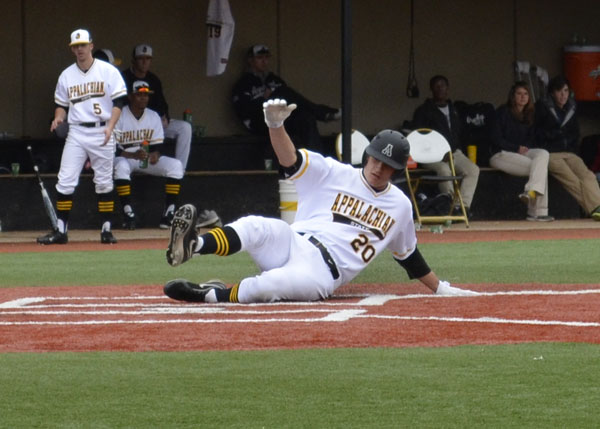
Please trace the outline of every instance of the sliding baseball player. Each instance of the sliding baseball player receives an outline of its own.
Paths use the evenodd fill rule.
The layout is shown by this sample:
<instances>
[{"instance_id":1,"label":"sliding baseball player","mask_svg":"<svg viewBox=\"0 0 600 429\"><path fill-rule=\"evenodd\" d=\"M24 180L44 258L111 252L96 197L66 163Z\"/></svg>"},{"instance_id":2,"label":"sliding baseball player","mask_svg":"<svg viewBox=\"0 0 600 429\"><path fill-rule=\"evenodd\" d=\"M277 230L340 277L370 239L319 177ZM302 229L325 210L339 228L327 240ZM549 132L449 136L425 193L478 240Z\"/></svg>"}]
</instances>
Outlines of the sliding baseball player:
<instances>
[{"instance_id":1,"label":"sliding baseball player","mask_svg":"<svg viewBox=\"0 0 600 429\"><path fill-rule=\"evenodd\" d=\"M435 293L441 295L473 295L477 293L454 287L439 278L429 267L418 248L410 201L401 190L389 183L394 172L405 168L409 153L409 143L398 131L384 130L377 134L366 149L366 165L359 169L304 149L297 151L282 124L297 106L278 99L264 103L264 113L272 145L286 176L295 182L298 195L298 209L294 224L288 225L284 220L252 216L242 218L222 228L216 228L198 237L194 228L197 212L193 205L184 205L175 213L167 255L167 262L175 267L197 254L229 255L242 250L249 253L262 271L259 275L246 278L229 289L219 280L198 284L182 279L170 281L164 287L165 294L173 299L200 302L232 302L249 303L287 300L298 301L311 301L329 298L337 288L349 282L385 249L391 251L393 257L407 272L410 278L416 278Z\"/></svg>"}]
</instances>

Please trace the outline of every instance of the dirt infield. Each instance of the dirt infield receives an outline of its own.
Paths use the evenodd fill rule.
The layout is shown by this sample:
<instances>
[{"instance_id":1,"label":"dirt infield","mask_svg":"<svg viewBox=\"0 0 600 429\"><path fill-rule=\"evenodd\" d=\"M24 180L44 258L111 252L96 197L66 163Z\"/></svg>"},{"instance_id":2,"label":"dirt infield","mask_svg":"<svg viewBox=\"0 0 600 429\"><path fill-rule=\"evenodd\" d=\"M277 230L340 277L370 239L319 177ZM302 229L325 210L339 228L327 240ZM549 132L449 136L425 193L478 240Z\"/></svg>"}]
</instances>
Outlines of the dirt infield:
<instances>
[{"instance_id":1,"label":"dirt infield","mask_svg":"<svg viewBox=\"0 0 600 429\"><path fill-rule=\"evenodd\" d=\"M475 297L438 297L424 293L421 287L413 283L392 285L354 285L343 287L329 301L310 303L285 303L254 305L224 304L191 304L175 302L163 296L161 286L101 287L18 288L6 290L0 304L0 352L93 351L101 350L114 351L246 350L298 348L440 346L545 341L567 341L600 343L600 321L597 310L600 305L600 289L581 285L565 285L548 287L543 285L464 285L473 289L485 289L486 293Z\"/></svg>"},{"instance_id":2,"label":"dirt infield","mask_svg":"<svg viewBox=\"0 0 600 429\"><path fill-rule=\"evenodd\" d=\"M293 348L439 346L545 341L567 341L600 343L600 287L593 285L556 285L528 284L510 285L476 284L463 286L484 293L473 297L437 297L425 292L419 284L412 283L351 285L340 288L331 300L312 303L283 303L256 305L222 304L190 304L171 301L163 295L161 286L48 287L40 288L25 287L0 289L0 352L93 351L99 350L114 351L247 350ZM480 241L600 238L600 228L592 228L481 230L447 230L441 235L424 230L418 234L420 242L457 242ZM126 239L113 246L106 246L90 240L72 241L66 246L40 246L31 242L0 242L0 252L33 252L79 251L108 249L166 248L166 234L145 239Z\"/></svg>"}]
</instances>

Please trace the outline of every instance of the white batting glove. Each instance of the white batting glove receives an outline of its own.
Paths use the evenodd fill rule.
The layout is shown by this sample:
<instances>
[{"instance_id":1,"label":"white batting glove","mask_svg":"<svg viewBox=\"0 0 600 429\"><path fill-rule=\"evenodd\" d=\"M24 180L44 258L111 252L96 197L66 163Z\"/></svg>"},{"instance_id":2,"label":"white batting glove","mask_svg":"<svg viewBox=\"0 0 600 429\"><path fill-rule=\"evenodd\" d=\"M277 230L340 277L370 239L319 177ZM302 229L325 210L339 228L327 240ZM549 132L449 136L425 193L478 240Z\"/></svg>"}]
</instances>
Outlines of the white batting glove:
<instances>
[{"instance_id":1,"label":"white batting glove","mask_svg":"<svg viewBox=\"0 0 600 429\"><path fill-rule=\"evenodd\" d=\"M275 99L273 100L269 100L263 104L263 110L266 124L270 128L278 128L282 126L285 119L289 117L292 111L296 109L297 105L293 104L288 105L285 99Z\"/></svg>"},{"instance_id":2,"label":"white batting glove","mask_svg":"<svg viewBox=\"0 0 600 429\"><path fill-rule=\"evenodd\" d=\"M477 292L465 289L462 289L451 286L449 282L440 280L438 287L435 293L436 295L447 296L475 296L480 294Z\"/></svg>"}]
</instances>

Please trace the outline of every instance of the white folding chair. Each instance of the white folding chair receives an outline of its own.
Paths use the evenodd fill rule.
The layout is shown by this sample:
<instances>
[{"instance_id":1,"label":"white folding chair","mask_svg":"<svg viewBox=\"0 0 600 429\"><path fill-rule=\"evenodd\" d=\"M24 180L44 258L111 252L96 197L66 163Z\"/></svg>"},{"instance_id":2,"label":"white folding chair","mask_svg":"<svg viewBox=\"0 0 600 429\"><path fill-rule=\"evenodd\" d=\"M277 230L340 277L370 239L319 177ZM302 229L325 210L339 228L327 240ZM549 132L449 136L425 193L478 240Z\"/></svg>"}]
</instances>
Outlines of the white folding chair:
<instances>
[{"instance_id":1,"label":"white folding chair","mask_svg":"<svg viewBox=\"0 0 600 429\"><path fill-rule=\"evenodd\" d=\"M429 129L418 129L411 132L407 137L410 147L410 155L413 160L419 164L428 164L443 161L448 162L451 172L451 176L443 176L424 174L420 174L410 169L405 169L406 178L411 199L415 210L416 220L418 224L429 223L443 223L447 221L464 221L467 227L469 226L467 213L465 208L460 190L460 185L464 176L456 174L452 152L449 143L439 132ZM441 182L450 182L453 184L452 201L448 214L444 215L429 215L425 216L420 213L416 197L419 186L426 183L431 184L438 184ZM460 206L461 214L454 216L453 211L456 206Z\"/></svg>"},{"instance_id":2,"label":"white folding chair","mask_svg":"<svg viewBox=\"0 0 600 429\"><path fill-rule=\"evenodd\" d=\"M370 142L366 136L360 132L356 130L352 130L351 137L351 165L361 165L364 151ZM338 160L342 161L343 146L342 137L342 133L339 133L336 139L335 146L336 153Z\"/></svg>"}]
</instances>

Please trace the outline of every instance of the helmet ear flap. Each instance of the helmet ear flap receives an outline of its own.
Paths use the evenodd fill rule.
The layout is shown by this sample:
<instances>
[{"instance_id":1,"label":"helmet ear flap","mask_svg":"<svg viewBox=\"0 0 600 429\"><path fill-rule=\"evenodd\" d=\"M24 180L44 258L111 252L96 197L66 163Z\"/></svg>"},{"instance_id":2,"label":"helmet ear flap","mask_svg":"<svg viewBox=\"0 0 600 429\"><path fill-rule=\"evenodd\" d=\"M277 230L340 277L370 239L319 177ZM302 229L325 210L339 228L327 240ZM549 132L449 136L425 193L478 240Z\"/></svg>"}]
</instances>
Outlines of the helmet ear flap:
<instances>
[{"instance_id":1,"label":"helmet ear flap","mask_svg":"<svg viewBox=\"0 0 600 429\"><path fill-rule=\"evenodd\" d=\"M361 163L363 168L367 166L366 165L368 161L369 156L366 151L366 148L363 152L362 159Z\"/></svg>"}]
</instances>

